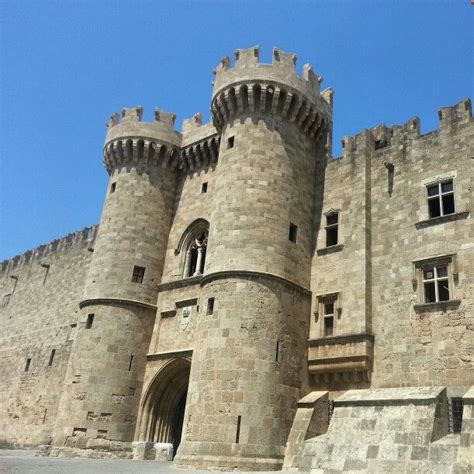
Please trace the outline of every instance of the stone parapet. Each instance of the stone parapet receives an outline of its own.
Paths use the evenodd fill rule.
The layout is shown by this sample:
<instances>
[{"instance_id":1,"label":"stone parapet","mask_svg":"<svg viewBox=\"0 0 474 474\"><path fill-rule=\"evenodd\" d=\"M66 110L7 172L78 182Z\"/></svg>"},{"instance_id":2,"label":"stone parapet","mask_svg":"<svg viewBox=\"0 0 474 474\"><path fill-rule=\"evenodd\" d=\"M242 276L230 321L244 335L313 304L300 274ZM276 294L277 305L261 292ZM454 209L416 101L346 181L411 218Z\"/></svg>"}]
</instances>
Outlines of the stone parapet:
<instances>
[{"instance_id":1,"label":"stone parapet","mask_svg":"<svg viewBox=\"0 0 474 474\"><path fill-rule=\"evenodd\" d=\"M131 108L123 108L120 116L116 113L112 115L108 123L108 128L104 148L104 165L110 175L114 168L126 165L131 165L139 163L145 163L174 169L178 167L180 163L181 134L174 130L175 115L155 109L155 121L149 123L141 121L143 110L141 106Z\"/></svg>"},{"instance_id":2,"label":"stone parapet","mask_svg":"<svg viewBox=\"0 0 474 474\"><path fill-rule=\"evenodd\" d=\"M220 131L226 122L235 117L242 114L259 112L271 115L278 115L301 128L311 139L328 130L332 121L332 94L328 93L320 94L319 87L322 78L314 74L311 65L305 65L303 76L299 76L295 71L296 55L291 53L286 53L275 47L273 53L273 61L272 65L259 63L259 47L254 47L245 50L241 49L236 51L236 63L234 68L230 68L230 61L228 57L223 58L215 71L216 79L214 83L213 96L211 108L215 127Z\"/></svg>"},{"instance_id":3,"label":"stone parapet","mask_svg":"<svg viewBox=\"0 0 474 474\"><path fill-rule=\"evenodd\" d=\"M310 373L314 375L353 372L369 372L372 366L373 356L374 336L370 334L354 334L312 339L308 340L308 369Z\"/></svg>"}]
</instances>

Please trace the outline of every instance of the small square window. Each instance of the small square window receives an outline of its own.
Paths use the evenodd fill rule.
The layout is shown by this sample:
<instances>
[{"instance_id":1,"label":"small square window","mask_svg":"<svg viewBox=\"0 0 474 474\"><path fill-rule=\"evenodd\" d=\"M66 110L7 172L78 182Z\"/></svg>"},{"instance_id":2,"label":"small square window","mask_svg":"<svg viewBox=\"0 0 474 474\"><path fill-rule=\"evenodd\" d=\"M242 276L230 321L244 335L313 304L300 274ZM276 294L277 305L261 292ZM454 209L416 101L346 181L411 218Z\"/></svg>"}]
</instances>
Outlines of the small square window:
<instances>
[{"instance_id":1,"label":"small square window","mask_svg":"<svg viewBox=\"0 0 474 474\"><path fill-rule=\"evenodd\" d=\"M201 189L201 193L207 193L208 188L208 184L209 183L206 182L202 183Z\"/></svg>"},{"instance_id":2,"label":"small square window","mask_svg":"<svg viewBox=\"0 0 474 474\"><path fill-rule=\"evenodd\" d=\"M94 319L94 314L88 314L87 317L85 328L86 329L90 329L92 327Z\"/></svg>"},{"instance_id":3,"label":"small square window","mask_svg":"<svg viewBox=\"0 0 474 474\"><path fill-rule=\"evenodd\" d=\"M134 267L132 275L132 282L141 283L143 282L145 270L145 267L135 266Z\"/></svg>"},{"instance_id":4,"label":"small square window","mask_svg":"<svg viewBox=\"0 0 474 474\"><path fill-rule=\"evenodd\" d=\"M207 302L207 313L208 315L212 315L214 311L214 306L215 298L213 297L211 298L209 298Z\"/></svg>"},{"instance_id":5,"label":"small square window","mask_svg":"<svg viewBox=\"0 0 474 474\"><path fill-rule=\"evenodd\" d=\"M230 137L229 137L227 141L227 148L229 149L234 147L234 136Z\"/></svg>"},{"instance_id":6,"label":"small square window","mask_svg":"<svg viewBox=\"0 0 474 474\"><path fill-rule=\"evenodd\" d=\"M297 239L297 226L294 224L290 223L289 230L289 240L292 242L296 243Z\"/></svg>"},{"instance_id":7,"label":"small square window","mask_svg":"<svg viewBox=\"0 0 474 474\"><path fill-rule=\"evenodd\" d=\"M111 185L110 189L110 193L114 193L116 189L116 182L113 182Z\"/></svg>"},{"instance_id":8,"label":"small square window","mask_svg":"<svg viewBox=\"0 0 474 474\"><path fill-rule=\"evenodd\" d=\"M453 180L448 180L427 186L428 205L429 217L434 218L455 213Z\"/></svg>"}]
</instances>

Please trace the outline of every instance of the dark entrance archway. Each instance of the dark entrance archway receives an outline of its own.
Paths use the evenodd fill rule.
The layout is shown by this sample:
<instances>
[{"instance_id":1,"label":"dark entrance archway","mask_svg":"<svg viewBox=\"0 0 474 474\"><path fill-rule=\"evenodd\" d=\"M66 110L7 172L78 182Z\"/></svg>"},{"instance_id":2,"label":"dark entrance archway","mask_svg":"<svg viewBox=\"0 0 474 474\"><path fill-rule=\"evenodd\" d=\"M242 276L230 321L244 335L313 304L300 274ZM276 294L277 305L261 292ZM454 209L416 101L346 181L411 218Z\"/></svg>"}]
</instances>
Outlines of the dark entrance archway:
<instances>
[{"instance_id":1,"label":"dark entrance archway","mask_svg":"<svg viewBox=\"0 0 474 474\"><path fill-rule=\"evenodd\" d=\"M174 457L181 441L185 411L190 369L190 360L183 358L168 361L159 371L150 385L144 399L140 423L139 439L154 442L173 443Z\"/></svg>"}]
</instances>

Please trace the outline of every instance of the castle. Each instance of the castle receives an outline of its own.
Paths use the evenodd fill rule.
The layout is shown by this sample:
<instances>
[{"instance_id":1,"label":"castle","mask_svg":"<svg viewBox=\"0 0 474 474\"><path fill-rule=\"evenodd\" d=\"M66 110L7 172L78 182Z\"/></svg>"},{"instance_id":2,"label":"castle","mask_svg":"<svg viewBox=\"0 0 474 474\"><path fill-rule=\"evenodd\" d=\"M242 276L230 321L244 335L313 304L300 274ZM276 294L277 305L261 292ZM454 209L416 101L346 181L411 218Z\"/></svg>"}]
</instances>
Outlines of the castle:
<instances>
[{"instance_id":1,"label":"castle","mask_svg":"<svg viewBox=\"0 0 474 474\"><path fill-rule=\"evenodd\" d=\"M474 266L473 185L474 131L470 99L439 109L440 129L421 135L418 117L392 127L380 126L343 139L343 157L332 158L332 89L320 90L321 78L306 64L301 75L295 73L296 56L274 48L272 64L260 64L258 47L237 50L235 65L225 56L216 68L211 106L213 123L202 124L200 113L185 121L181 132L174 130L175 115L156 109L153 123L141 122L142 107L128 108L110 118L103 153L104 165L110 177L100 224L1 263L0 442L7 446L48 446L49 454L154 459L173 456L177 466L245 470L293 469L337 472L356 469L379 472L469 472L473 462L474 426Z\"/></svg>"}]
</instances>

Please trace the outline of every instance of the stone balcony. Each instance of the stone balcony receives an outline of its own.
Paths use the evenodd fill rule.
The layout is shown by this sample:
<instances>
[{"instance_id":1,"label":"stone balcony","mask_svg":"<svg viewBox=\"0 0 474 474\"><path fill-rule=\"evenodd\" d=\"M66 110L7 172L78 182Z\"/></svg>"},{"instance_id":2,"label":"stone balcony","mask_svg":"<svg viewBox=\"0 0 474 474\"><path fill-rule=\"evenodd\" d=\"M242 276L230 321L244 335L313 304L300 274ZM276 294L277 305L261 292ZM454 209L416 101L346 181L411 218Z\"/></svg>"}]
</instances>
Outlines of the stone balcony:
<instances>
[{"instance_id":1,"label":"stone balcony","mask_svg":"<svg viewBox=\"0 0 474 474\"><path fill-rule=\"evenodd\" d=\"M371 372L373 357L374 336L371 334L349 334L308 340L308 368L310 373L314 375L355 372Z\"/></svg>"}]
</instances>

